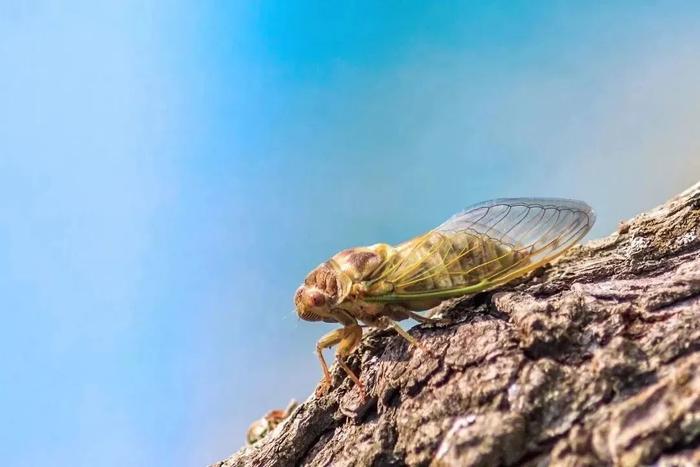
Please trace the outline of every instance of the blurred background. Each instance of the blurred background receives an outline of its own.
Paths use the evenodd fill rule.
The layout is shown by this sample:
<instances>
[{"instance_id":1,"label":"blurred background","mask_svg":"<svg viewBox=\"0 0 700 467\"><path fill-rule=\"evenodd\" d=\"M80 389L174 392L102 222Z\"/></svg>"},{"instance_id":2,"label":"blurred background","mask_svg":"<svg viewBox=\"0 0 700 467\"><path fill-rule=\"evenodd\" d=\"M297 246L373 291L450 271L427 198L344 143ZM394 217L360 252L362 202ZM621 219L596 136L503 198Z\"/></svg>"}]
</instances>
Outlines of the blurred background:
<instances>
[{"instance_id":1,"label":"blurred background","mask_svg":"<svg viewBox=\"0 0 700 467\"><path fill-rule=\"evenodd\" d=\"M589 238L610 234L619 221L662 202L700 179L700 3L621 2L589 10L587 2L345 2L189 2L76 2L0 1L0 414L0 458L5 466L54 465L68 466L205 465L242 447L246 426L267 411L308 397L322 374L312 348L329 326L300 322L293 313L292 294L309 270L342 248L378 242L398 242L425 231L472 202L504 196L558 196L584 199L596 209L600 218Z\"/></svg>"}]
</instances>

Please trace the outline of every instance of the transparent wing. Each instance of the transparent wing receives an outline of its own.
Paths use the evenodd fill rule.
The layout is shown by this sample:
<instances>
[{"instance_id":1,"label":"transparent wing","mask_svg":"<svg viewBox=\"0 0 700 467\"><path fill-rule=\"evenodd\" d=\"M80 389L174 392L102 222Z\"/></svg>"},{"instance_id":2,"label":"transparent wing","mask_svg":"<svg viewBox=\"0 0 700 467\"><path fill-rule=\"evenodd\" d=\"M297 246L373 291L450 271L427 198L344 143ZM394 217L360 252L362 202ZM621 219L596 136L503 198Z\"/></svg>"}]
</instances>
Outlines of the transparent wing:
<instances>
[{"instance_id":1,"label":"transparent wing","mask_svg":"<svg viewBox=\"0 0 700 467\"><path fill-rule=\"evenodd\" d=\"M474 205L453 216L434 230L444 232L455 232L466 231L489 238L522 251L528 251L537 255L533 259L565 250L587 233L595 222L595 215L590 206L583 202L575 200L551 198L511 198L494 200Z\"/></svg>"},{"instance_id":2,"label":"transparent wing","mask_svg":"<svg viewBox=\"0 0 700 467\"><path fill-rule=\"evenodd\" d=\"M430 232L413 241L410 252L403 255L403 261L386 270L381 279L393 283L395 293L373 297L371 301L400 301L413 299L457 296L480 291L502 284L518 277L555 258L572 246L587 233L595 222L595 216L590 206L580 201L554 198L513 198L494 200L474 205L455 215ZM475 278L472 282L423 290L405 291L406 286L431 283L426 280L432 277L443 279L446 274L453 277L458 275ZM455 249L452 243L446 251L443 244L459 237L474 239L465 243L467 247ZM431 238L439 239L427 246ZM467 256L471 261L464 261Z\"/></svg>"}]
</instances>

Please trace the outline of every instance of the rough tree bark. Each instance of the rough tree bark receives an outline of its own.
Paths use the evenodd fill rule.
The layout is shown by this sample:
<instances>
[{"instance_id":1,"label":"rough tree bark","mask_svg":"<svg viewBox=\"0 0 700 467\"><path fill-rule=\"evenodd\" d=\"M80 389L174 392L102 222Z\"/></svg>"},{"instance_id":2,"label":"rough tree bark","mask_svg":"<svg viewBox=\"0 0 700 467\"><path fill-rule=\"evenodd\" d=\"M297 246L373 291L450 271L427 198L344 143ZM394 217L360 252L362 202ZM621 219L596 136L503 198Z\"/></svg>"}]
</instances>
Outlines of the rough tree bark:
<instances>
[{"instance_id":1,"label":"rough tree bark","mask_svg":"<svg viewBox=\"0 0 700 467\"><path fill-rule=\"evenodd\" d=\"M361 465L625 465L700 465L700 182L671 201L624 224L613 235L572 249L563 259L516 285L445 304L443 314L453 320L447 325L419 325L409 331L435 354L410 346L390 331L371 332L348 361L365 383L369 399L361 401L356 387L335 368L333 391L323 397L311 396L265 439L214 465L218 466Z\"/></svg>"}]
</instances>

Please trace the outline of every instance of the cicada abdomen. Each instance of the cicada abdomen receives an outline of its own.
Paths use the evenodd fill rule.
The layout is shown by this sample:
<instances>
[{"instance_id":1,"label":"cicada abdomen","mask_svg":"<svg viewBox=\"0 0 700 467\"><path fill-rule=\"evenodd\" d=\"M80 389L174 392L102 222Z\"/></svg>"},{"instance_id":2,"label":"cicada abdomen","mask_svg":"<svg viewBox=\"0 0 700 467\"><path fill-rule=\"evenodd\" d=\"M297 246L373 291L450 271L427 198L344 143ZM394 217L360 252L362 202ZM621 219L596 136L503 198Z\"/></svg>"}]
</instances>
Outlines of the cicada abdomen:
<instances>
[{"instance_id":1,"label":"cicada abdomen","mask_svg":"<svg viewBox=\"0 0 700 467\"><path fill-rule=\"evenodd\" d=\"M490 275L517 262L524 254L516 249L486 237L467 232L458 232L450 233L434 231L422 237L398 246L382 280L390 284L393 294L409 294L452 289L480 282Z\"/></svg>"}]
</instances>

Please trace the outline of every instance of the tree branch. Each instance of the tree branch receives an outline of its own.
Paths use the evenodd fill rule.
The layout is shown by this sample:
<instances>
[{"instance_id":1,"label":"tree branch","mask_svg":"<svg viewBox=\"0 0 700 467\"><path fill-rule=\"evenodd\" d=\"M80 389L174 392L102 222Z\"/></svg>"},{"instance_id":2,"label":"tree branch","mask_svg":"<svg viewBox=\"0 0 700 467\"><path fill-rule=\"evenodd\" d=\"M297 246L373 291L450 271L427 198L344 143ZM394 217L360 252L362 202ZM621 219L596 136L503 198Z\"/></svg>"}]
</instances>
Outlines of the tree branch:
<instances>
[{"instance_id":1,"label":"tree branch","mask_svg":"<svg viewBox=\"0 0 700 467\"><path fill-rule=\"evenodd\" d=\"M367 389L369 399L363 402L353 384L334 368L334 389L324 397L309 397L276 429L253 447L246 447L215 466L368 465L536 465L542 461L555 465L634 465L656 462L662 465L700 465L700 182L664 205L631 220L610 236L573 249L563 258L534 277L495 291L444 304L442 314L452 320L448 325L419 325L409 331L436 356L411 346L390 331L371 331L348 361L358 371Z\"/></svg>"}]
</instances>

